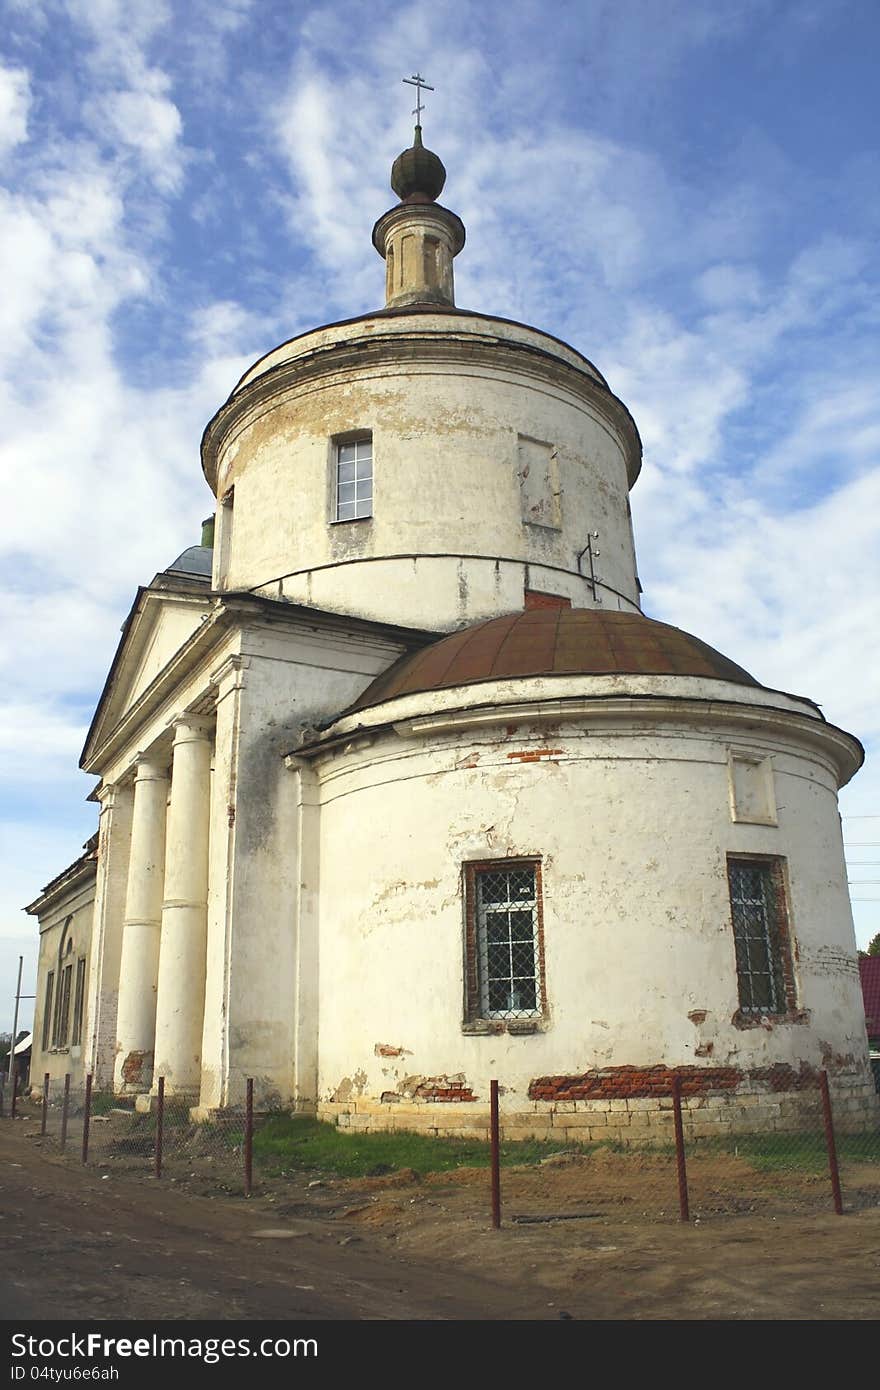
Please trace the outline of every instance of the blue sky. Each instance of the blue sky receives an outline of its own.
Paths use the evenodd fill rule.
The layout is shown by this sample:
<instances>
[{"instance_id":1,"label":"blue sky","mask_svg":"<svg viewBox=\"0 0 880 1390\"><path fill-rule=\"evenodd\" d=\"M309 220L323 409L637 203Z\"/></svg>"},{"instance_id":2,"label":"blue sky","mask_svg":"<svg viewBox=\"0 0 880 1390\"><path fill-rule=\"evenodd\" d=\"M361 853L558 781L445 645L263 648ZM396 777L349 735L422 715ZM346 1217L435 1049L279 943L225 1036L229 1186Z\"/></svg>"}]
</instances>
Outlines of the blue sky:
<instances>
[{"instance_id":1,"label":"blue sky","mask_svg":"<svg viewBox=\"0 0 880 1390\"><path fill-rule=\"evenodd\" d=\"M645 443L645 467L632 499L646 610L715 644L768 684L808 695L867 744L869 764L842 797L860 942L880 930L880 808L880 408L877 391L879 178L875 94L880 8L870 0L587 0L576 3L288 3L260 0L6 0L0 67L0 449L5 503L0 521L0 849L0 1027L9 1026L18 951L33 971L35 929L20 907L77 854L95 822L77 755L135 589L195 539L212 503L197 461L200 432L248 362L297 331L381 306L385 278L369 237L374 219L394 201L387 182L392 158L411 139L411 91L400 80L419 68L437 88L426 97L425 136L449 170L443 201L465 220L469 241L456 266L458 304L535 323L581 348L633 410Z\"/></svg>"}]
</instances>

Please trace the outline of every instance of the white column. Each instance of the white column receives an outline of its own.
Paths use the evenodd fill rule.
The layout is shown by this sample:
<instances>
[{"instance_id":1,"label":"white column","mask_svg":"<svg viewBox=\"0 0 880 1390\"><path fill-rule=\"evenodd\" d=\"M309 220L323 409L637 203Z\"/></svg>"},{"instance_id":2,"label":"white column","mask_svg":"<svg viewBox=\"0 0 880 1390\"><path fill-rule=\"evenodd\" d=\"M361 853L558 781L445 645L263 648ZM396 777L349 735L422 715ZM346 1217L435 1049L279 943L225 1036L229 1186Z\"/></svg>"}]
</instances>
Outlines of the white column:
<instances>
[{"instance_id":1,"label":"white column","mask_svg":"<svg viewBox=\"0 0 880 1390\"><path fill-rule=\"evenodd\" d=\"M145 1091L151 1086L153 1068L160 939L163 900L166 812L168 777L164 764L144 756L137 761L134 789L131 841L120 970L114 1086L116 1091Z\"/></svg>"},{"instance_id":2,"label":"white column","mask_svg":"<svg viewBox=\"0 0 880 1390\"><path fill-rule=\"evenodd\" d=\"M200 1079L201 1047L205 994L210 787L212 740L210 723L189 716L175 724L170 800L167 817L165 871L159 962L155 1044L154 1089L160 1074L166 1078L166 1091L198 1097Z\"/></svg>"}]
</instances>

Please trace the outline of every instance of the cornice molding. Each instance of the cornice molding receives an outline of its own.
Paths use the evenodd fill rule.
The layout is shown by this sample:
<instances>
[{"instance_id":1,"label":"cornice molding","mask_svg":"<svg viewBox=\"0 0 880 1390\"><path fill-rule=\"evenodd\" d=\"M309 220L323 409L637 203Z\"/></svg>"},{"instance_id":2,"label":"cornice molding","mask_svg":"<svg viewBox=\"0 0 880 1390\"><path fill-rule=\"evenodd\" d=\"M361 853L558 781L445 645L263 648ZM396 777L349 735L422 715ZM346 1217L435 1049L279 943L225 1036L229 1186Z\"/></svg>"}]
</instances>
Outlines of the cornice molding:
<instances>
[{"instance_id":1,"label":"cornice molding","mask_svg":"<svg viewBox=\"0 0 880 1390\"><path fill-rule=\"evenodd\" d=\"M525 338L495 336L489 333L456 333L453 326L443 331L407 328L404 322L396 332L385 332L380 336L354 336L323 344L270 368L243 386L223 405L207 426L202 441L202 465L207 481L216 495L220 455L230 441L277 401L293 391L329 384L346 377L380 369L398 374L401 366L463 365L506 370L556 388L588 403L623 442L630 488L636 482L641 466L641 441L631 413L600 379Z\"/></svg>"},{"instance_id":2,"label":"cornice molding","mask_svg":"<svg viewBox=\"0 0 880 1390\"><path fill-rule=\"evenodd\" d=\"M295 758L324 760L333 755L357 752L391 733L403 739L422 739L521 722L530 724L587 722L600 733L609 732L637 735L644 732L645 725L671 725L695 729L713 724L728 737L732 730L749 745L743 731L771 740L777 746L787 744L796 755L806 747L843 786L860 768L864 753L857 739L837 727L807 714L781 708L690 696L610 695L513 702L454 710L443 710L334 733L294 751Z\"/></svg>"}]
</instances>

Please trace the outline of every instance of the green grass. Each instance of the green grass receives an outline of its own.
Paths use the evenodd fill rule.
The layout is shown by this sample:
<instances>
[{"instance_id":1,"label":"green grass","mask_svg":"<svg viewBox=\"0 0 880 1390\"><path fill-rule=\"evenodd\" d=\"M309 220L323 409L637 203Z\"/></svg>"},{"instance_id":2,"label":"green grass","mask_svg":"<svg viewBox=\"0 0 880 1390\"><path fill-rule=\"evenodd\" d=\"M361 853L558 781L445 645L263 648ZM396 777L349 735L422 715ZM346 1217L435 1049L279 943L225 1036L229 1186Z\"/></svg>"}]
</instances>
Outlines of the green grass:
<instances>
[{"instance_id":1,"label":"green grass","mask_svg":"<svg viewBox=\"0 0 880 1390\"><path fill-rule=\"evenodd\" d=\"M767 1135L760 1134L729 1136L688 1142L687 1157L719 1154L736 1155L746 1160L758 1171L770 1172L796 1169L800 1171L822 1173L828 1170L828 1159L824 1136L818 1132L794 1133L779 1132ZM880 1164L880 1135L868 1134L838 1135L836 1142L839 1163L854 1162Z\"/></svg>"},{"instance_id":2,"label":"green grass","mask_svg":"<svg viewBox=\"0 0 880 1390\"><path fill-rule=\"evenodd\" d=\"M453 1138L444 1139L401 1131L351 1134L325 1121L283 1113L271 1116L260 1125L254 1136L255 1161L265 1169L315 1171L343 1177L360 1177L411 1169L420 1174L449 1172L463 1167L488 1168L490 1160L490 1146L483 1141ZM729 1136L687 1142L688 1158L706 1155L738 1155L760 1172L792 1170L827 1172L827 1155L822 1134L810 1133ZM569 1142L528 1140L503 1143L500 1149L502 1166L536 1164L553 1154L574 1151L584 1155L602 1148L617 1152L624 1163L628 1154L646 1153L669 1158L675 1153L672 1145L654 1146L643 1150L613 1141L580 1145ZM880 1137L871 1134L837 1136L839 1162L864 1162L880 1164Z\"/></svg>"},{"instance_id":3,"label":"green grass","mask_svg":"<svg viewBox=\"0 0 880 1390\"><path fill-rule=\"evenodd\" d=\"M112 1092L96 1092L92 1094L91 1103L91 1113L94 1115L105 1115L118 1106L118 1102Z\"/></svg>"},{"instance_id":4,"label":"green grass","mask_svg":"<svg viewBox=\"0 0 880 1390\"><path fill-rule=\"evenodd\" d=\"M409 1169L421 1174L452 1171L464 1167L488 1168L490 1160L489 1144L481 1141L455 1138L443 1139L407 1132L346 1133L330 1123L309 1118L280 1114L269 1117L254 1135L254 1155L261 1165L277 1169L318 1171L344 1177L358 1177ZM571 1150L572 1144L525 1140L501 1145L501 1164L533 1164L553 1154Z\"/></svg>"}]
</instances>

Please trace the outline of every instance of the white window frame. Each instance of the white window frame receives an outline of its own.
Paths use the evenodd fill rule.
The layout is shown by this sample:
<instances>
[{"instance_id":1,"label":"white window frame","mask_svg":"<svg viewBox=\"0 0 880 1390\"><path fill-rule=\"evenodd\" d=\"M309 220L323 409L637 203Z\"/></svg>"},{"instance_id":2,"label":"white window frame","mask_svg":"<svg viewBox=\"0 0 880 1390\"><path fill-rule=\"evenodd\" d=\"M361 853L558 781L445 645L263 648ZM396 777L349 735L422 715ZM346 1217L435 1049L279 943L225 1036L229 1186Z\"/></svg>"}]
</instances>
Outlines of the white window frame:
<instances>
[{"instance_id":1,"label":"white window frame","mask_svg":"<svg viewBox=\"0 0 880 1390\"><path fill-rule=\"evenodd\" d=\"M364 434L350 438L343 438L333 441L333 522L338 523L366 520L373 516L373 447L372 434Z\"/></svg>"}]
</instances>

